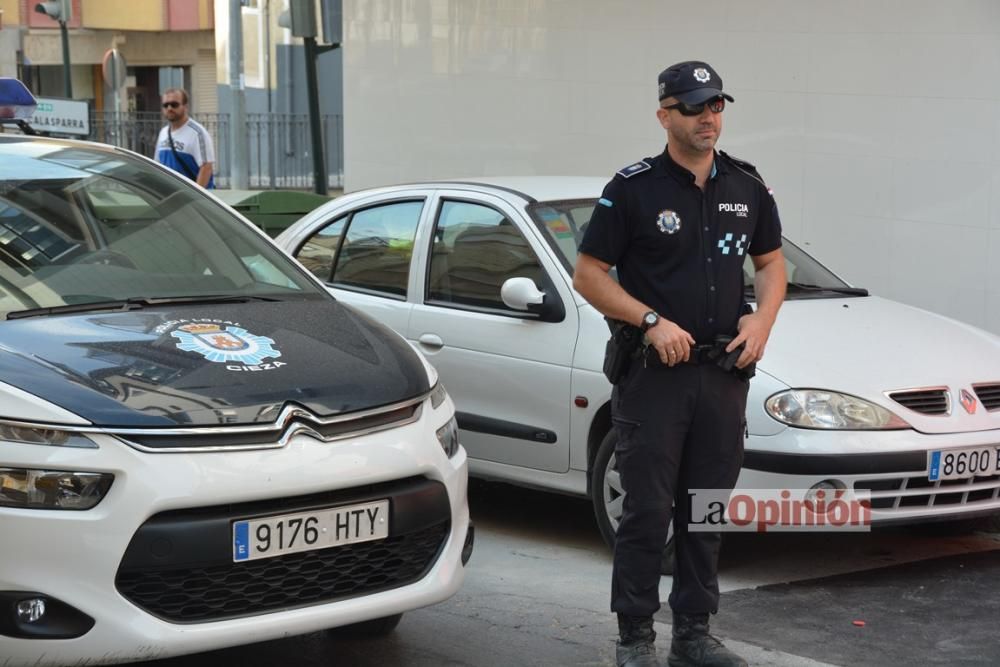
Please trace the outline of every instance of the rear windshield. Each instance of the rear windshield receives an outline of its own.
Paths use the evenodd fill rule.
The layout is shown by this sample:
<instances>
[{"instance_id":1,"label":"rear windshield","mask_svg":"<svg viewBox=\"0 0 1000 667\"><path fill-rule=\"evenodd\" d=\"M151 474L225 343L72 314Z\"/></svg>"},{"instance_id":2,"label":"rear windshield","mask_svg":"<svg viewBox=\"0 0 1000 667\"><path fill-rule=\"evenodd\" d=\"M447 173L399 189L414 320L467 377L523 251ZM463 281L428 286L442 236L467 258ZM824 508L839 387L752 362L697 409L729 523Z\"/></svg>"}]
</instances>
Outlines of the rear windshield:
<instances>
[{"instance_id":1,"label":"rear windshield","mask_svg":"<svg viewBox=\"0 0 1000 667\"><path fill-rule=\"evenodd\" d=\"M322 291L291 261L197 187L122 151L13 136L0 138L0 318L14 311L126 299L214 296L218 295L319 298Z\"/></svg>"}]
</instances>

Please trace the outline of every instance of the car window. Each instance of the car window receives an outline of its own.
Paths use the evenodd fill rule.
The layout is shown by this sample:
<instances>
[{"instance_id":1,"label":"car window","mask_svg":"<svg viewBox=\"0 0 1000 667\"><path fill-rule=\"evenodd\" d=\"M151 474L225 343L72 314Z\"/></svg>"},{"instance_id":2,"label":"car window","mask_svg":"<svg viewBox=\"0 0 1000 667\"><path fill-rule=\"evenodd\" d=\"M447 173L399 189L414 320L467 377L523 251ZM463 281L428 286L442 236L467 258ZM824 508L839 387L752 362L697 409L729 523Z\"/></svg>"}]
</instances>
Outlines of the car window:
<instances>
[{"instance_id":1,"label":"car window","mask_svg":"<svg viewBox=\"0 0 1000 667\"><path fill-rule=\"evenodd\" d=\"M347 220L345 216L326 225L306 240L294 256L311 272L324 282L330 282L337 253Z\"/></svg>"},{"instance_id":2,"label":"car window","mask_svg":"<svg viewBox=\"0 0 1000 667\"><path fill-rule=\"evenodd\" d=\"M578 230L571 209L565 208L561 210L553 207L541 206L534 210L535 217L542 222L543 229L548 233L550 242L555 244L559 251L560 257L575 257L577 246L582 235Z\"/></svg>"},{"instance_id":3,"label":"car window","mask_svg":"<svg viewBox=\"0 0 1000 667\"><path fill-rule=\"evenodd\" d=\"M530 245L519 229L503 214L488 206L463 201L444 201L440 209L433 236L426 291L426 300L437 303L498 309L514 312L503 303L500 296L500 288L506 280L515 277L529 277L543 290L548 284L547 277Z\"/></svg>"},{"instance_id":4,"label":"car window","mask_svg":"<svg viewBox=\"0 0 1000 667\"><path fill-rule=\"evenodd\" d=\"M582 200L571 200L538 202L528 206L528 212L542 231L547 242L557 251L557 256L571 275L577 258L577 247L582 239L596 203L592 198Z\"/></svg>"},{"instance_id":5,"label":"car window","mask_svg":"<svg viewBox=\"0 0 1000 667\"><path fill-rule=\"evenodd\" d=\"M335 263L332 283L339 287L356 288L405 297L415 235L423 205L423 201L408 201L388 204L365 209L354 213L349 220Z\"/></svg>"},{"instance_id":6,"label":"car window","mask_svg":"<svg viewBox=\"0 0 1000 667\"><path fill-rule=\"evenodd\" d=\"M787 239L783 239L782 250L786 265L786 272L789 281L813 286L837 289L847 287L847 284L840 279L828 269ZM748 256L744 264L744 281L748 291L752 293L755 273L752 258Z\"/></svg>"},{"instance_id":7,"label":"car window","mask_svg":"<svg viewBox=\"0 0 1000 667\"><path fill-rule=\"evenodd\" d=\"M0 316L13 311L129 299L231 295L262 296L321 296L318 290L291 261L197 187L180 183L176 177L127 154L104 147L69 146L58 141L5 137L0 144L0 299Z\"/></svg>"}]
</instances>

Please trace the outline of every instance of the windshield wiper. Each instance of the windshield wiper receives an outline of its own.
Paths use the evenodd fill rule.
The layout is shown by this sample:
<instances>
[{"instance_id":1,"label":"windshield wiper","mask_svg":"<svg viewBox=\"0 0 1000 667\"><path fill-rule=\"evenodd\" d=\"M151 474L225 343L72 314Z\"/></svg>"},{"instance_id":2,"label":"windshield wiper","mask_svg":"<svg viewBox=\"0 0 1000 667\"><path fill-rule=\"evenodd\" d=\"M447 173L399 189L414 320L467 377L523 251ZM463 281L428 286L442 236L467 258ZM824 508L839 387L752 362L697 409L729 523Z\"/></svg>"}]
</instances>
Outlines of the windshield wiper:
<instances>
[{"instance_id":1,"label":"windshield wiper","mask_svg":"<svg viewBox=\"0 0 1000 667\"><path fill-rule=\"evenodd\" d=\"M263 301L268 302L281 301L281 297L256 295L203 295L199 296L153 297L132 297L125 299L90 302L12 311L6 314L6 320L20 319L38 316L76 313L103 310L129 311L158 306L182 304L189 305L221 303L243 303L253 301Z\"/></svg>"},{"instance_id":2,"label":"windshield wiper","mask_svg":"<svg viewBox=\"0 0 1000 667\"><path fill-rule=\"evenodd\" d=\"M869 296L869 291L864 288L841 286L823 286L799 283L795 282L788 282L787 286L789 291L806 291L831 292L848 295L859 296Z\"/></svg>"}]
</instances>

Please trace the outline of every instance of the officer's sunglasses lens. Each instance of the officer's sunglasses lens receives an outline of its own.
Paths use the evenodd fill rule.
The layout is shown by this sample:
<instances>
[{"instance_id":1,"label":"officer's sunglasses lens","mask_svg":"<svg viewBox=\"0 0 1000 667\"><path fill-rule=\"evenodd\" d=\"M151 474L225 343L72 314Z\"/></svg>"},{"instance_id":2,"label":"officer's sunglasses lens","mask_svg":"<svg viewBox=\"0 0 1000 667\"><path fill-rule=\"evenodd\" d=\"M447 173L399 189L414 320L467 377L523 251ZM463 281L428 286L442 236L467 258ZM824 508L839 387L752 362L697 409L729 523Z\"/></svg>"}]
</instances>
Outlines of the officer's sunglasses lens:
<instances>
[{"instance_id":1,"label":"officer's sunglasses lens","mask_svg":"<svg viewBox=\"0 0 1000 667\"><path fill-rule=\"evenodd\" d=\"M163 109L170 108L178 108L180 105L180 103L175 101L169 101L171 102L166 102L162 104Z\"/></svg>"},{"instance_id":2,"label":"officer's sunglasses lens","mask_svg":"<svg viewBox=\"0 0 1000 667\"><path fill-rule=\"evenodd\" d=\"M684 116L697 116L703 113L706 106L715 113L721 113L725 107L725 98L719 97L708 102L694 105L683 103L679 103L666 107L668 109L676 109Z\"/></svg>"},{"instance_id":3,"label":"officer's sunglasses lens","mask_svg":"<svg viewBox=\"0 0 1000 667\"><path fill-rule=\"evenodd\" d=\"M725 98L720 97L713 100L710 100L707 104L710 110L716 113L720 113L724 110L725 106Z\"/></svg>"}]
</instances>

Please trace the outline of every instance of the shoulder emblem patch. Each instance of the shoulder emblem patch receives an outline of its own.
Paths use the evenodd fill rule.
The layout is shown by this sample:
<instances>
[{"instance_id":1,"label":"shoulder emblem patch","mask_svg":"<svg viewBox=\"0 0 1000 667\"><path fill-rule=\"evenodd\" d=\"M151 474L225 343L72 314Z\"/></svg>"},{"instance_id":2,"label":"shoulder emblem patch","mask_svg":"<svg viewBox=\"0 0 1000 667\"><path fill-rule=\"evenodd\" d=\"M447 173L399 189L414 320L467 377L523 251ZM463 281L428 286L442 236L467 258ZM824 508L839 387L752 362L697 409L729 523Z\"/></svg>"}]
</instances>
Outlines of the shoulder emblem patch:
<instances>
[{"instance_id":1,"label":"shoulder emblem patch","mask_svg":"<svg viewBox=\"0 0 1000 667\"><path fill-rule=\"evenodd\" d=\"M644 160L640 160L640 161L626 167L625 167L616 173L626 179L638 174L650 170L651 166Z\"/></svg>"}]
</instances>

